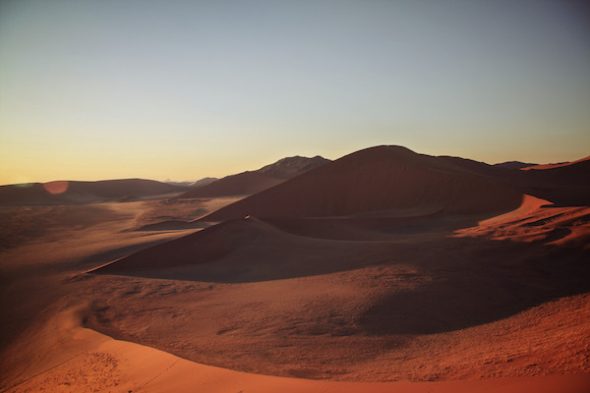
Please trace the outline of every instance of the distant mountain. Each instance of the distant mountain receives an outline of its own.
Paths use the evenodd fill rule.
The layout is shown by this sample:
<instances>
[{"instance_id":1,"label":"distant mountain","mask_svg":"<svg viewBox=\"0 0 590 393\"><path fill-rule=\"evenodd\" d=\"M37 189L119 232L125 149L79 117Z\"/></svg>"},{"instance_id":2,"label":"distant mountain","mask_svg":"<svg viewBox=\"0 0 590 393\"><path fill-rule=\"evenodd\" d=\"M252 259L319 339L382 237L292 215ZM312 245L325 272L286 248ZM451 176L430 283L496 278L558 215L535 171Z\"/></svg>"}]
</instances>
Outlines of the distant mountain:
<instances>
[{"instance_id":1,"label":"distant mountain","mask_svg":"<svg viewBox=\"0 0 590 393\"><path fill-rule=\"evenodd\" d=\"M307 157L296 156L284 158L274 163L253 171L248 171L233 175L228 176L205 185L195 185L188 191L180 196L180 198L211 197L246 195L250 195L267 189L277 185L289 179L313 169L317 168L331 161L319 156L309 158Z\"/></svg>"},{"instance_id":2,"label":"distant mountain","mask_svg":"<svg viewBox=\"0 0 590 393\"><path fill-rule=\"evenodd\" d=\"M192 186L195 183L191 181L178 181L164 180L163 183L175 186L188 187Z\"/></svg>"},{"instance_id":3,"label":"distant mountain","mask_svg":"<svg viewBox=\"0 0 590 393\"><path fill-rule=\"evenodd\" d=\"M119 179L117 180L93 181L56 181L45 183L35 183L0 186L0 205L45 205L90 203L106 201L121 201L139 199L145 197L182 192L186 187L151 180L137 179Z\"/></svg>"},{"instance_id":4,"label":"distant mountain","mask_svg":"<svg viewBox=\"0 0 590 393\"><path fill-rule=\"evenodd\" d=\"M531 163L526 163L518 161L505 161L507 162L498 163L493 165L493 166L501 168L510 169L520 170L521 169L530 167L538 165L539 164Z\"/></svg>"},{"instance_id":5,"label":"distant mountain","mask_svg":"<svg viewBox=\"0 0 590 393\"><path fill-rule=\"evenodd\" d=\"M495 179L505 170L474 161L451 157L435 157L416 153L406 148L398 146L377 146L350 154L317 169L291 179L277 186L231 204L209 215L205 220L219 221L252 215L261 218L284 217L317 217L355 215L378 211L395 213L407 209L421 209L425 211L440 211L460 213L475 213L504 210L518 206L521 200L521 193L508 183Z\"/></svg>"},{"instance_id":6,"label":"distant mountain","mask_svg":"<svg viewBox=\"0 0 590 393\"><path fill-rule=\"evenodd\" d=\"M196 181L189 185L192 187L196 188L200 187L205 186L219 180L218 178L210 177L206 177Z\"/></svg>"},{"instance_id":7,"label":"distant mountain","mask_svg":"<svg viewBox=\"0 0 590 393\"><path fill-rule=\"evenodd\" d=\"M281 159L276 162L263 167L256 172L258 172L279 179L289 179L305 172L323 165L331 161L320 156L311 157L311 158L299 156L295 156L291 157L288 157Z\"/></svg>"}]
</instances>

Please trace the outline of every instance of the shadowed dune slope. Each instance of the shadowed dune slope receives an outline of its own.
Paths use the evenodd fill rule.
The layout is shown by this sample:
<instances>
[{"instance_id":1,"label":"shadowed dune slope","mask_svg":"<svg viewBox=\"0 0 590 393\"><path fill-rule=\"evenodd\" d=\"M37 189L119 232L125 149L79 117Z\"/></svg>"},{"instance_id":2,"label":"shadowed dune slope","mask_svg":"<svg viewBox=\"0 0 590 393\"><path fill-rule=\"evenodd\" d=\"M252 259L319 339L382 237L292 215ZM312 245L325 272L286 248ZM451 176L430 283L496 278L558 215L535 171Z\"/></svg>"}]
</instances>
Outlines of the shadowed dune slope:
<instances>
[{"instance_id":1,"label":"shadowed dune slope","mask_svg":"<svg viewBox=\"0 0 590 393\"><path fill-rule=\"evenodd\" d=\"M586 158L566 163L541 165L520 170L511 169L504 165L490 165L472 160L457 157L441 156L437 158L444 160L469 172L492 179L497 182L504 184L519 190L526 194L532 195L539 198L544 199L562 206L571 205L590 205L590 184L588 180L590 176L590 159Z\"/></svg>"},{"instance_id":2,"label":"shadowed dune slope","mask_svg":"<svg viewBox=\"0 0 590 393\"><path fill-rule=\"evenodd\" d=\"M212 197L243 195L248 195L256 193L274 186L283 182L288 179L323 165L331 161L319 156L310 158L306 157L295 156L293 157L288 157L254 171L248 171L233 175L228 176L205 185L197 185L182 195L181 198Z\"/></svg>"},{"instance_id":3,"label":"shadowed dune slope","mask_svg":"<svg viewBox=\"0 0 590 393\"><path fill-rule=\"evenodd\" d=\"M116 180L94 181L57 181L51 182L0 186L0 205L42 205L88 203L107 201L116 201L160 195L183 191L187 188L151 180L139 179L118 179Z\"/></svg>"},{"instance_id":4,"label":"shadowed dune slope","mask_svg":"<svg viewBox=\"0 0 590 393\"><path fill-rule=\"evenodd\" d=\"M583 205L590 205L590 170L590 159L586 158L562 165L550 167L543 169L519 171L521 175L521 182L526 188L526 192L537 197L548 200L562 206Z\"/></svg>"},{"instance_id":5,"label":"shadowed dune slope","mask_svg":"<svg viewBox=\"0 0 590 393\"><path fill-rule=\"evenodd\" d=\"M401 210L422 208L428 211L439 210L454 213L477 213L508 210L517 206L520 201L520 193L508 185L457 164L447 159L418 154L408 149L397 146L379 146L356 152L292 179L284 183L221 209L206 217L205 220L218 221L252 215L262 218L275 217L311 217L351 215L377 211L389 211L394 216Z\"/></svg>"},{"instance_id":6,"label":"shadowed dune slope","mask_svg":"<svg viewBox=\"0 0 590 393\"><path fill-rule=\"evenodd\" d=\"M286 232L264 221L250 217L245 219L229 220L201 231L136 253L95 270L95 273L133 275L151 277L193 279L224 282L243 282L278 279L327 273L380 263L390 260L396 245L380 242L350 242L301 236Z\"/></svg>"}]
</instances>

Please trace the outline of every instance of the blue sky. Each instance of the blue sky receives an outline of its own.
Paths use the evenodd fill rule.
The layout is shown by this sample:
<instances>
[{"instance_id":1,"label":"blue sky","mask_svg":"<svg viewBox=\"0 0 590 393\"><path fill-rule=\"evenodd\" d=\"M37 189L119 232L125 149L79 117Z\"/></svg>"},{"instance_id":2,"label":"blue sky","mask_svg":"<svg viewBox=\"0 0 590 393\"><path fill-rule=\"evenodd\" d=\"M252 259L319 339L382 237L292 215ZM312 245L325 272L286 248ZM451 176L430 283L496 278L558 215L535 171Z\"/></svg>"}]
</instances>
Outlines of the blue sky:
<instances>
[{"instance_id":1,"label":"blue sky","mask_svg":"<svg viewBox=\"0 0 590 393\"><path fill-rule=\"evenodd\" d=\"M137 1L32 0L0 2L0 183L73 179L97 179L131 177L184 180L250 170L287 155L323 155L332 159L361 148L379 144L400 144L422 153L455 155L491 162L510 160L552 162L576 159L590 154L590 12L583 1L516 0L510 1L425 1Z\"/></svg>"}]
</instances>

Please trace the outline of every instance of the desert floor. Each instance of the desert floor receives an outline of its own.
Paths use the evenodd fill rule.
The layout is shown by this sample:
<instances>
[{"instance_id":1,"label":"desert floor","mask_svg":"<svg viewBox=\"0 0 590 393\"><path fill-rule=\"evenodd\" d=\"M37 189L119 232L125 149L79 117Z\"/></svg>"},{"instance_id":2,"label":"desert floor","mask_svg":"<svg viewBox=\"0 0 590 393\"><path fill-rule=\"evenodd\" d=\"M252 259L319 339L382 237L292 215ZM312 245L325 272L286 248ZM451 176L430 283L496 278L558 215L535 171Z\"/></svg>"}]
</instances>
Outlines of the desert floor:
<instances>
[{"instance_id":1,"label":"desert floor","mask_svg":"<svg viewBox=\"0 0 590 393\"><path fill-rule=\"evenodd\" d=\"M387 217L368 217L263 221L252 217L231 221L203 230L177 224L183 220L198 218L235 199L153 200L73 206L0 208L1 234L0 256L2 329L0 390L13 392L60 391L135 392L197 391L208 392L474 392L587 392L590 388L590 287L588 280L588 208L547 206L542 200L526 196L518 210L493 216L445 216L433 211L401 211ZM204 262L189 267L166 264L166 246L190 255L196 246Z\"/></svg>"}]
</instances>

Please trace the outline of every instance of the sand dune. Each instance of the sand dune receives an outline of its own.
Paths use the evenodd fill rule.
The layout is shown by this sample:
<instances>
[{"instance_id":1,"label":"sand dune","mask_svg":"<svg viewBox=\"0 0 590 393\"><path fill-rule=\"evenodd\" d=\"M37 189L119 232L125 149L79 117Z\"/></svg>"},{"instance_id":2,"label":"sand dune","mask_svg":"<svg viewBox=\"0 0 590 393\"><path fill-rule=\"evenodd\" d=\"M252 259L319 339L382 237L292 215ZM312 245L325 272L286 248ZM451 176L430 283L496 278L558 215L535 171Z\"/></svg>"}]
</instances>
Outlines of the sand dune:
<instances>
[{"instance_id":1,"label":"sand dune","mask_svg":"<svg viewBox=\"0 0 590 393\"><path fill-rule=\"evenodd\" d=\"M280 185L239 201L208 216L205 220L218 221L250 215L263 218L276 217L302 217L350 215L375 211L383 211L412 208L437 209L452 213L475 213L508 210L518 205L520 198L519 192L502 183L474 173L446 159L417 154L405 148L394 146L380 146L359 151L292 179Z\"/></svg>"},{"instance_id":2,"label":"sand dune","mask_svg":"<svg viewBox=\"0 0 590 393\"><path fill-rule=\"evenodd\" d=\"M323 165L329 161L320 156L316 156L311 158L296 156L285 158L256 170L244 172L235 175L231 175L204 185L198 185L181 196L183 198L232 196L241 195L250 195L272 187L283 182L288 179L296 176Z\"/></svg>"},{"instance_id":3,"label":"sand dune","mask_svg":"<svg viewBox=\"0 0 590 393\"><path fill-rule=\"evenodd\" d=\"M525 242L543 242L547 244L572 247L590 248L590 207L585 206L573 207L564 207L554 206L551 202L531 196L525 194L521 206L517 209L508 213L482 221L476 226L458 231L458 236L484 236L498 240L507 240Z\"/></svg>"},{"instance_id":4,"label":"sand dune","mask_svg":"<svg viewBox=\"0 0 590 393\"><path fill-rule=\"evenodd\" d=\"M582 374L529 378L503 378L485 381L462 381L419 383L407 382L373 383L316 381L297 378L276 377L232 371L226 369L198 364L152 348L114 339L91 330L79 326L79 311L68 309L58 314L49 324L71 343L68 347L62 347L62 360L50 367L25 375L5 391L15 393L30 393L40 391L78 392L83 391L112 391L157 393L206 391L212 393L257 391L263 393L286 392L359 393L363 392L440 393L473 392L504 393L528 391L543 393L585 393L590 385L590 376ZM51 336L45 336L35 343L40 346L50 345Z\"/></svg>"},{"instance_id":5,"label":"sand dune","mask_svg":"<svg viewBox=\"0 0 590 393\"><path fill-rule=\"evenodd\" d=\"M96 302L87 318L87 325L113 336L150 345L194 361L250 372L302 377L362 381L413 380L418 381L585 372L590 365L585 359L588 334L586 320L589 267L579 262L587 258L587 208L561 207L535 196L521 194L525 187L518 176L498 181L501 174L519 172L454 157L429 157L396 147L381 147L358 152L216 211L206 218L224 220L199 232L137 252L98 269L96 278L106 293L93 292ZM558 325L567 308L578 320L565 326ZM152 318L149 333L133 327L145 326L146 301ZM247 215L250 207L263 214L262 218ZM535 351L526 351L522 343L534 343ZM576 236L561 236L566 228ZM334 188L347 197L337 199ZM492 344L485 337L496 336ZM549 185L551 177L541 179Z\"/></svg>"},{"instance_id":6,"label":"sand dune","mask_svg":"<svg viewBox=\"0 0 590 393\"><path fill-rule=\"evenodd\" d=\"M251 217L244 219L230 220L176 240L131 255L100 268L95 272L103 274L125 274L163 278L196 279L203 281L235 282L269 280L319 274L361 267L367 264L380 264L393 252L391 246L386 243L381 244L357 242L347 242L298 236L285 232L266 222Z\"/></svg>"},{"instance_id":7,"label":"sand dune","mask_svg":"<svg viewBox=\"0 0 590 393\"><path fill-rule=\"evenodd\" d=\"M568 324L567 333L556 326L565 307L561 299L588 292L588 267L579 262L585 258L584 242L565 247L539 242L517 243L482 232L473 237L472 229L479 216L455 217L433 213L426 216L282 219L262 220L253 218L230 220L185 237L135 253L99 269L100 284L106 294L92 293L98 304L89 315L88 325L114 336L148 344L192 360L246 371L302 377L365 380L411 379L422 380L501 376L545 375L561 371L584 372L590 365L583 360L587 343L585 297L573 298L580 324ZM516 211L480 221L484 223L505 222L506 217L533 217L548 202L528 196ZM132 327L144 325L145 305L149 303L151 320L149 333ZM537 343L535 352L526 352L518 342ZM494 333L497 339L493 346L483 338ZM429 358L433 365L420 369L423 358ZM560 337L568 337L570 347L566 351ZM107 274L127 275L113 282ZM560 345L559 360L553 356L555 345ZM457 359L469 359L473 363L458 365ZM515 346L506 355L507 342ZM261 348L259 353L252 353L251 347ZM555 301L555 307L542 306Z\"/></svg>"},{"instance_id":8,"label":"sand dune","mask_svg":"<svg viewBox=\"0 0 590 393\"><path fill-rule=\"evenodd\" d=\"M518 179L525 189L527 193L543 199L548 200L562 206L586 206L590 205L590 184L588 180L590 173L590 159L583 159L563 165L548 167L544 169L519 171L521 175Z\"/></svg>"},{"instance_id":9,"label":"sand dune","mask_svg":"<svg viewBox=\"0 0 590 393\"><path fill-rule=\"evenodd\" d=\"M3 326L0 389L16 392L52 391L215 392L236 391L387 392L586 392L590 386L590 272L588 264L590 233L588 204L584 202L586 162L542 170L518 171L454 157L421 155L400 147L383 146L354 153L245 199L161 199L87 205L2 207L4 247L0 247Z\"/></svg>"},{"instance_id":10,"label":"sand dune","mask_svg":"<svg viewBox=\"0 0 590 393\"><path fill-rule=\"evenodd\" d=\"M521 168L523 170L540 170L551 169L569 166L573 164L575 164L590 160L590 156L589 156L578 160L558 163L544 164L533 164L529 166Z\"/></svg>"}]
</instances>

